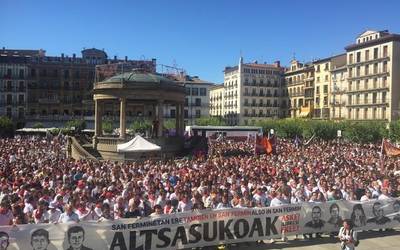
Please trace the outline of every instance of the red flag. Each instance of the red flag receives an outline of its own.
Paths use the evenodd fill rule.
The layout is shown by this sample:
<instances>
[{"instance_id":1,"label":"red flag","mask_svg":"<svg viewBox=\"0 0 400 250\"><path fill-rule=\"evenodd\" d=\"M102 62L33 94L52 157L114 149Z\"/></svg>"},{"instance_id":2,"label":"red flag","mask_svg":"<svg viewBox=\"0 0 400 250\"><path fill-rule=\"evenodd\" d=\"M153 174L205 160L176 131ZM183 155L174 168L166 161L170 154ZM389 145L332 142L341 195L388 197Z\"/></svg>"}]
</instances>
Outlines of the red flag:
<instances>
[{"instance_id":1,"label":"red flag","mask_svg":"<svg viewBox=\"0 0 400 250\"><path fill-rule=\"evenodd\" d=\"M393 145L389 142L385 140L384 140L382 144L383 150L384 153L389 156L400 156L400 148L397 147Z\"/></svg>"},{"instance_id":2,"label":"red flag","mask_svg":"<svg viewBox=\"0 0 400 250\"><path fill-rule=\"evenodd\" d=\"M266 153L268 154L272 153L273 149L272 144L268 138L264 137L263 139L263 143Z\"/></svg>"}]
</instances>

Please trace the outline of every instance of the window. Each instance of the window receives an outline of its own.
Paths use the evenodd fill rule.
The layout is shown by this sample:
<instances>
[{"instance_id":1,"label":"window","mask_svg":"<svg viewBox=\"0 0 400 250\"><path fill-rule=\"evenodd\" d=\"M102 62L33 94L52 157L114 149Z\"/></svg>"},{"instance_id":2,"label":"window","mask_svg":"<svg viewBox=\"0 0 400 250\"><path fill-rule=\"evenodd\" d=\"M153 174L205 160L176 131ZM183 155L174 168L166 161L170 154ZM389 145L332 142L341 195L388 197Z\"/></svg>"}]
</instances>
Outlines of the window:
<instances>
[{"instance_id":1,"label":"window","mask_svg":"<svg viewBox=\"0 0 400 250\"><path fill-rule=\"evenodd\" d=\"M356 71L356 75L357 77L360 76L360 66L357 66Z\"/></svg>"},{"instance_id":2,"label":"window","mask_svg":"<svg viewBox=\"0 0 400 250\"><path fill-rule=\"evenodd\" d=\"M67 79L69 78L69 70L64 70L64 78Z\"/></svg>"},{"instance_id":3,"label":"window","mask_svg":"<svg viewBox=\"0 0 400 250\"><path fill-rule=\"evenodd\" d=\"M349 77L352 77L353 75L353 68L349 68Z\"/></svg>"},{"instance_id":4,"label":"window","mask_svg":"<svg viewBox=\"0 0 400 250\"><path fill-rule=\"evenodd\" d=\"M369 65L366 65L365 68L365 73L363 74L368 75L369 73Z\"/></svg>"},{"instance_id":5,"label":"window","mask_svg":"<svg viewBox=\"0 0 400 250\"><path fill-rule=\"evenodd\" d=\"M171 109L170 112L170 116L171 118L175 118L176 116L176 110L175 109Z\"/></svg>"},{"instance_id":6,"label":"window","mask_svg":"<svg viewBox=\"0 0 400 250\"><path fill-rule=\"evenodd\" d=\"M56 69L54 70L53 71L53 77L58 77L58 70Z\"/></svg>"},{"instance_id":7,"label":"window","mask_svg":"<svg viewBox=\"0 0 400 250\"><path fill-rule=\"evenodd\" d=\"M188 118L189 117L188 112L189 111L185 109L184 112L184 118Z\"/></svg>"},{"instance_id":8,"label":"window","mask_svg":"<svg viewBox=\"0 0 400 250\"><path fill-rule=\"evenodd\" d=\"M373 96L372 103L375 104L377 100L377 93L373 93Z\"/></svg>"},{"instance_id":9,"label":"window","mask_svg":"<svg viewBox=\"0 0 400 250\"><path fill-rule=\"evenodd\" d=\"M386 87L387 85L387 77L383 77L382 80L382 87Z\"/></svg>"},{"instance_id":10,"label":"window","mask_svg":"<svg viewBox=\"0 0 400 250\"><path fill-rule=\"evenodd\" d=\"M387 71L387 61L383 62L383 72L386 73Z\"/></svg>"},{"instance_id":11,"label":"window","mask_svg":"<svg viewBox=\"0 0 400 250\"><path fill-rule=\"evenodd\" d=\"M351 119L352 117L352 110L350 107L348 110L348 118Z\"/></svg>"},{"instance_id":12,"label":"window","mask_svg":"<svg viewBox=\"0 0 400 250\"><path fill-rule=\"evenodd\" d=\"M316 88L316 94L319 95L320 93L320 87L318 85Z\"/></svg>"},{"instance_id":13,"label":"window","mask_svg":"<svg viewBox=\"0 0 400 250\"><path fill-rule=\"evenodd\" d=\"M319 83L320 81L320 77L317 77L317 78L316 82Z\"/></svg>"},{"instance_id":14,"label":"window","mask_svg":"<svg viewBox=\"0 0 400 250\"><path fill-rule=\"evenodd\" d=\"M378 57L378 48L374 48L374 59L377 59Z\"/></svg>"},{"instance_id":15,"label":"window","mask_svg":"<svg viewBox=\"0 0 400 250\"><path fill-rule=\"evenodd\" d=\"M366 79L364 81L364 89L368 89L368 81L370 80Z\"/></svg>"},{"instance_id":16,"label":"window","mask_svg":"<svg viewBox=\"0 0 400 250\"><path fill-rule=\"evenodd\" d=\"M198 88L192 88L192 95L194 96L198 96L199 95L199 91Z\"/></svg>"},{"instance_id":17,"label":"window","mask_svg":"<svg viewBox=\"0 0 400 250\"><path fill-rule=\"evenodd\" d=\"M373 108L372 113L372 119L376 119L377 108Z\"/></svg>"},{"instance_id":18,"label":"window","mask_svg":"<svg viewBox=\"0 0 400 250\"><path fill-rule=\"evenodd\" d=\"M363 117L364 120L368 119L368 108L364 108Z\"/></svg>"},{"instance_id":19,"label":"window","mask_svg":"<svg viewBox=\"0 0 400 250\"><path fill-rule=\"evenodd\" d=\"M328 85L324 85L323 88L324 94L327 94L328 92Z\"/></svg>"},{"instance_id":20,"label":"window","mask_svg":"<svg viewBox=\"0 0 400 250\"><path fill-rule=\"evenodd\" d=\"M353 62L353 54L349 54L349 64L352 64Z\"/></svg>"},{"instance_id":21,"label":"window","mask_svg":"<svg viewBox=\"0 0 400 250\"><path fill-rule=\"evenodd\" d=\"M359 108L357 108L356 111L355 119L358 120L359 118Z\"/></svg>"},{"instance_id":22,"label":"window","mask_svg":"<svg viewBox=\"0 0 400 250\"><path fill-rule=\"evenodd\" d=\"M356 90L360 90L360 80L357 80L356 83Z\"/></svg>"},{"instance_id":23,"label":"window","mask_svg":"<svg viewBox=\"0 0 400 250\"><path fill-rule=\"evenodd\" d=\"M386 92L382 92L382 103L386 103Z\"/></svg>"},{"instance_id":24,"label":"window","mask_svg":"<svg viewBox=\"0 0 400 250\"><path fill-rule=\"evenodd\" d=\"M188 106L188 98L185 98L185 102L184 105L187 106Z\"/></svg>"},{"instance_id":25,"label":"window","mask_svg":"<svg viewBox=\"0 0 400 250\"><path fill-rule=\"evenodd\" d=\"M378 64L376 63L374 64L373 73L376 74L378 73Z\"/></svg>"},{"instance_id":26,"label":"window","mask_svg":"<svg viewBox=\"0 0 400 250\"><path fill-rule=\"evenodd\" d=\"M24 78L24 71L25 70L21 69L19 71L19 78Z\"/></svg>"},{"instance_id":27,"label":"window","mask_svg":"<svg viewBox=\"0 0 400 250\"><path fill-rule=\"evenodd\" d=\"M382 119L386 119L386 109L384 106L382 109Z\"/></svg>"},{"instance_id":28,"label":"window","mask_svg":"<svg viewBox=\"0 0 400 250\"><path fill-rule=\"evenodd\" d=\"M34 69L31 69L31 77L36 77L36 69L32 68Z\"/></svg>"},{"instance_id":29,"label":"window","mask_svg":"<svg viewBox=\"0 0 400 250\"><path fill-rule=\"evenodd\" d=\"M361 52L357 52L356 57L356 62L360 62L361 60Z\"/></svg>"},{"instance_id":30,"label":"window","mask_svg":"<svg viewBox=\"0 0 400 250\"><path fill-rule=\"evenodd\" d=\"M187 87L185 89L186 95L190 95L190 93L191 89Z\"/></svg>"},{"instance_id":31,"label":"window","mask_svg":"<svg viewBox=\"0 0 400 250\"><path fill-rule=\"evenodd\" d=\"M366 50L365 53L365 60L368 61L369 59L369 50Z\"/></svg>"},{"instance_id":32,"label":"window","mask_svg":"<svg viewBox=\"0 0 400 250\"><path fill-rule=\"evenodd\" d=\"M357 94L356 97L356 104L360 104L360 94Z\"/></svg>"},{"instance_id":33,"label":"window","mask_svg":"<svg viewBox=\"0 0 400 250\"><path fill-rule=\"evenodd\" d=\"M366 94L368 93L364 94L364 104L367 104L368 102L368 94Z\"/></svg>"},{"instance_id":34,"label":"window","mask_svg":"<svg viewBox=\"0 0 400 250\"><path fill-rule=\"evenodd\" d=\"M329 63L326 63L325 66L324 70L326 71L329 70Z\"/></svg>"},{"instance_id":35,"label":"window","mask_svg":"<svg viewBox=\"0 0 400 250\"><path fill-rule=\"evenodd\" d=\"M200 88L200 96L206 96L206 88Z\"/></svg>"},{"instance_id":36,"label":"window","mask_svg":"<svg viewBox=\"0 0 400 250\"><path fill-rule=\"evenodd\" d=\"M376 89L378 84L378 80L379 79L375 78L373 80L373 88Z\"/></svg>"},{"instance_id":37,"label":"window","mask_svg":"<svg viewBox=\"0 0 400 250\"><path fill-rule=\"evenodd\" d=\"M328 97L325 96L323 99L323 103L325 107L326 106L328 105Z\"/></svg>"},{"instance_id":38,"label":"window","mask_svg":"<svg viewBox=\"0 0 400 250\"><path fill-rule=\"evenodd\" d=\"M196 98L195 101L195 106L201 106L201 98Z\"/></svg>"},{"instance_id":39,"label":"window","mask_svg":"<svg viewBox=\"0 0 400 250\"><path fill-rule=\"evenodd\" d=\"M388 55L388 46L387 45L383 47L383 57L387 57Z\"/></svg>"}]
</instances>

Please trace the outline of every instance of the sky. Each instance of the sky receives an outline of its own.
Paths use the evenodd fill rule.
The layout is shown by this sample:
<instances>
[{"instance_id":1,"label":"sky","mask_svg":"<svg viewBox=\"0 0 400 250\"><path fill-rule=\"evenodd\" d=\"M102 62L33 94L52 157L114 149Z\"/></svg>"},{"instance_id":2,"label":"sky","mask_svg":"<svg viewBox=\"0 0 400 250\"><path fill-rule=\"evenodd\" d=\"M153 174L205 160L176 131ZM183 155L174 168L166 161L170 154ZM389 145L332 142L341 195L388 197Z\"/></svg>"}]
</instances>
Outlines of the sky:
<instances>
[{"instance_id":1,"label":"sky","mask_svg":"<svg viewBox=\"0 0 400 250\"><path fill-rule=\"evenodd\" d=\"M337 0L333 1L295 0L257 0L148 0L144 1L124 0L0 0L0 46L12 49L44 49L49 56L79 54L83 48L93 48L104 49L110 57L114 57L136 59L157 59L157 63L182 68L190 75L196 75L203 79L216 83L223 83L223 71L225 67L237 65L241 54L246 62L254 61L272 63L278 59L286 67L294 57L300 61L305 62L342 53L345 46L354 43L356 36L368 29L379 30L387 29L392 33L400 33L400 0Z\"/></svg>"}]
</instances>

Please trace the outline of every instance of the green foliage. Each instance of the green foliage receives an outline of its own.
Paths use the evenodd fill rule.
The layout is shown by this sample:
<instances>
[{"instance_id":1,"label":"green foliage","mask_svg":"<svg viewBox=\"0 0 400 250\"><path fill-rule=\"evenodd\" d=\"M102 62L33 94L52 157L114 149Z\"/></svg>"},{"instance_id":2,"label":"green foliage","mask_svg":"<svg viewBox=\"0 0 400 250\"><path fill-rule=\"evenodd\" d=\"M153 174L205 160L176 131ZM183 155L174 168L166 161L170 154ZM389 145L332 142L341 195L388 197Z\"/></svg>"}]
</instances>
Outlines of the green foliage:
<instances>
[{"instance_id":1,"label":"green foliage","mask_svg":"<svg viewBox=\"0 0 400 250\"><path fill-rule=\"evenodd\" d=\"M0 137L11 136L14 134L14 125L10 118L3 116L5 117L0 117Z\"/></svg>"},{"instance_id":2,"label":"green foliage","mask_svg":"<svg viewBox=\"0 0 400 250\"><path fill-rule=\"evenodd\" d=\"M102 129L106 134L110 134L112 133L114 128L113 127L113 122L111 120L105 119L107 120L103 120L102 123Z\"/></svg>"},{"instance_id":3,"label":"green foliage","mask_svg":"<svg viewBox=\"0 0 400 250\"><path fill-rule=\"evenodd\" d=\"M226 126L226 124L224 120L220 117L200 117L195 120L195 124L199 126Z\"/></svg>"},{"instance_id":4,"label":"green foliage","mask_svg":"<svg viewBox=\"0 0 400 250\"><path fill-rule=\"evenodd\" d=\"M389 127L388 136L391 139L389 140L400 142L400 120L398 120L390 123Z\"/></svg>"},{"instance_id":5,"label":"green foliage","mask_svg":"<svg viewBox=\"0 0 400 250\"><path fill-rule=\"evenodd\" d=\"M257 126L263 127L264 132L267 133L270 129L274 129L276 133L280 137L292 139L297 136L301 136L304 138L310 138L313 134L317 138L324 140L331 140L337 138L337 131L341 129L343 138L351 141L363 143L376 142L389 135L393 139L400 140L400 122L392 123L390 127L390 131L387 130L384 122L372 121L354 122L356 121L343 121L339 122L322 120L287 119L276 120L267 119L257 123Z\"/></svg>"},{"instance_id":6,"label":"green foliage","mask_svg":"<svg viewBox=\"0 0 400 250\"><path fill-rule=\"evenodd\" d=\"M44 128L44 125L40 122L36 122L33 126L33 128Z\"/></svg>"},{"instance_id":7,"label":"green foliage","mask_svg":"<svg viewBox=\"0 0 400 250\"><path fill-rule=\"evenodd\" d=\"M175 129L176 125L176 123L175 119L166 119L164 122L164 127L167 129Z\"/></svg>"},{"instance_id":8,"label":"green foliage","mask_svg":"<svg viewBox=\"0 0 400 250\"><path fill-rule=\"evenodd\" d=\"M137 119L131 124L130 129L135 133L145 133L151 129L152 125L150 121L142 119Z\"/></svg>"},{"instance_id":9,"label":"green foliage","mask_svg":"<svg viewBox=\"0 0 400 250\"><path fill-rule=\"evenodd\" d=\"M78 132L79 132L85 129L86 127L86 122L83 120L79 120L75 119L77 120L72 120L67 122L66 124L66 128L70 130L72 130L72 128L75 128L75 131Z\"/></svg>"}]
</instances>

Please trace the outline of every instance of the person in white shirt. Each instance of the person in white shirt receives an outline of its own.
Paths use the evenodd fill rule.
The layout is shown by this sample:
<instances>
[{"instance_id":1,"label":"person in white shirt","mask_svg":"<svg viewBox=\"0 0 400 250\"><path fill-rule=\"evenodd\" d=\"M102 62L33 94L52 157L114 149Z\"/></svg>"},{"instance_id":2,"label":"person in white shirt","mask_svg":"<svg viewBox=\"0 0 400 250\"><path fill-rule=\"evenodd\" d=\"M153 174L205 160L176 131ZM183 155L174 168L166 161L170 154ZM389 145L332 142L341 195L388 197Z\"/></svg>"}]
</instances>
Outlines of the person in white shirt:
<instances>
[{"instance_id":1,"label":"person in white shirt","mask_svg":"<svg viewBox=\"0 0 400 250\"><path fill-rule=\"evenodd\" d=\"M73 209L72 205L68 204L64 206L65 212L61 214L59 219L58 222L59 223L77 222L79 222L79 218L78 214L76 214L73 210Z\"/></svg>"},{"instance_id":2,"label":"person in white shirt","mask_svg":"<svg viewBox=\"0 0 400 250\"><path fill-rule=\"evenodd\" d=\"M57 208L57 204L53 202L51 202L48 207L50 209L46 211L45 216L48 223L58 223L58 221L61 215L61 211Z\"/></svg>"},{"instance_id":3,"label":"person in white shirt","mask_svg":"<svg viewBox=\"0 0 400 250\"><path fill-rule=\"evenodd\" d=\"M360 201L364 202L372 200L372 192L368 189L367 189L365 194L360 198Z\"/></svg>"},{"instance_id":4,"label":"person in white shirt","mask_svg":"<svg viewBox=\"0 0 400 250\"><path fill-rule=\"evenodd\" d=\"M382 192L378 197L378 200L384 200L389 199L391 198L389 194L388 189L384 188L383 187Z\"/></svg>"},{"instance_id":5,"label":"person in white shirt","mask_svg":"<svg viewBox=\"0 0 400 250\"><path fill-rule=\"evenodd\" d=\"M188 195L186 194L180 202L179 200L178 206L177 208L179 212L191 211L192 209L192 203L189 199Z\"/></svg>"}]
</instances>

